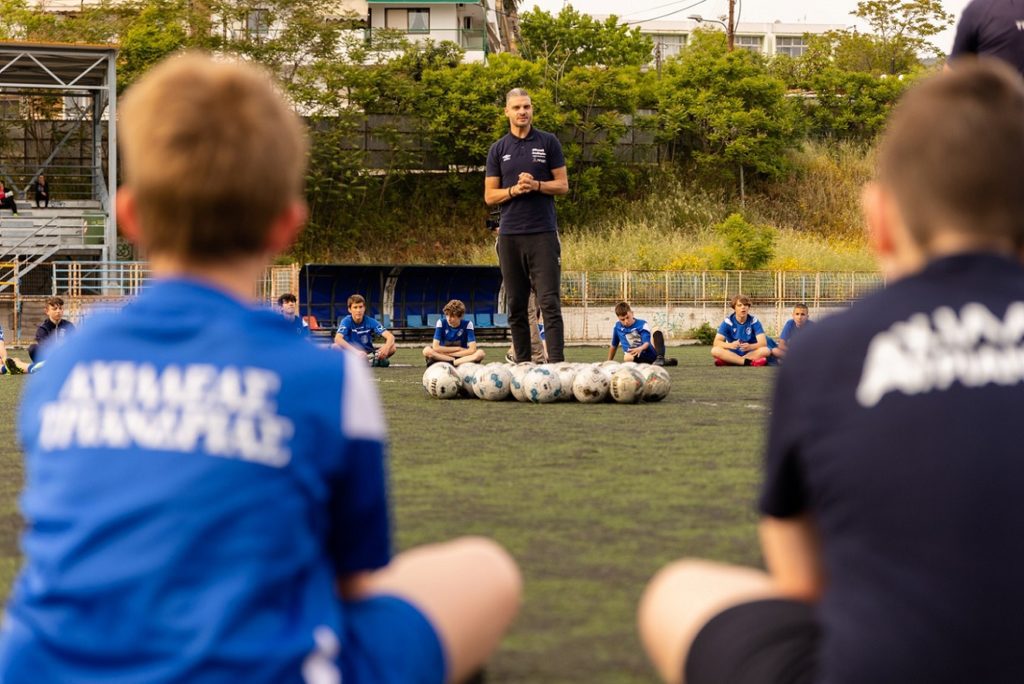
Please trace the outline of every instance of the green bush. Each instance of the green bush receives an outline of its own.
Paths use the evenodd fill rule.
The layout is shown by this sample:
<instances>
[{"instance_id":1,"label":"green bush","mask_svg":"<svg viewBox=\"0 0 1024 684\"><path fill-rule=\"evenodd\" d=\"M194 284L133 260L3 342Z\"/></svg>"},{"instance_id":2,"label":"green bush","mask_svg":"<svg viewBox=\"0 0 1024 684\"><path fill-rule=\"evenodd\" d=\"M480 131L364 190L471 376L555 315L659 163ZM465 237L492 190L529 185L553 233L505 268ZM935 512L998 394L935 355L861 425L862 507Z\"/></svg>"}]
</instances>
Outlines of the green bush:
<instances>
[{"instance_id":1,"label":"green bush","mask_svg":"<svg viewBox=\"0 0 1024 684\"><path fill-rule=\"evenodd\" d=\"M702 345L711 345L718 331L705 321L698 327L693 328L688 331L684 337L696 340Z\"/></svg>"},{"instance_id":2,"label":"green bush","mask_svg":"<svg viewBox=\"0 0 1024 684\"><path fill-rule=\"evenodd\" d=\"M764 225L757 226L750 223L738 213L733 213L722 222L716 225L714 230L724 241L724 251L717 255L717 268L724 270L755 270L763 267L773 258L776 231L773 227Z\"/></svg>"}]
</instances>

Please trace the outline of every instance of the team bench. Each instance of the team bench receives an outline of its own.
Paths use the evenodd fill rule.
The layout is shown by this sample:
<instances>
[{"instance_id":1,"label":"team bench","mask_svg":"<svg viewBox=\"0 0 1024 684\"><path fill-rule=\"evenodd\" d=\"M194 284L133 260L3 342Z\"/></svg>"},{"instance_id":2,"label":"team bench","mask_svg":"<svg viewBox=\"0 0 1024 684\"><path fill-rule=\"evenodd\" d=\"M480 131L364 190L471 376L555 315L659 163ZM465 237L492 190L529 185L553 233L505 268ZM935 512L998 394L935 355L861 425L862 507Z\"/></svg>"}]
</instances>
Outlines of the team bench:
<instances>
[{"instance_id":1,"label":"team bench","mask_svg":"<svg viewBox=\"0 0 1024 684\"><path fill-rule=\"evenodd\" d=\"M398 342L430 342L433 337L436 322L440 315L430 315L424 320L422 316L408 315L406 326L389 326L385 323L387 328L395 337ZM492 317L490 314L479 314L475 316L468 315L474 322L474 329L477 340L483 342L507 342L511 340L510 329L507 323L507 314L497 314ZM314 341L329 345L333 340L335 329L331 327L324 327L311 330L311 335Z\"/></svg>"}]
</instances>

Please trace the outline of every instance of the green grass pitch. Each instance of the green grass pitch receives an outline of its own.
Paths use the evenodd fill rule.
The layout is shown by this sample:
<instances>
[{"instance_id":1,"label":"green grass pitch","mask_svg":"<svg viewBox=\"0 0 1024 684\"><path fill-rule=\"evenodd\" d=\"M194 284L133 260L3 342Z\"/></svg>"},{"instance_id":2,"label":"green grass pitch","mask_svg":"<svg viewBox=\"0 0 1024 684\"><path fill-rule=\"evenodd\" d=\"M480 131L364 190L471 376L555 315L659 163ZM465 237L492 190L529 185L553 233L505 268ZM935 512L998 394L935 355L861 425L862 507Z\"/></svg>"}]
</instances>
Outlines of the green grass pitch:
<instances>
[{"instance_id":1,"label":"green grass pitch","mask_svg":"<svg viewBox=\"0 0 1024 684\"><path fill-rule=\"evenodd\" d=\"M761 562L756 540L754 506L773 369L713 367L707 346L670 349L681 365L669 369L673 390L663 403L634 405L561 403L548 405L429 398L419 384L424 367L418 350L401 349L395 362L412 366L374 370L389 425L392 496L399 549L470 533L493 537L510 549L525 573L525 599L519 619L487 670L489 683L652 683L655 676L642 655L635 629L635 609L644 584L659 567L678 556L695 556L755 565ZM19 562L17 498L23 479L21 455L14 436L14 417L24 377L2 376L0 388L0 597L6 596ZM606 348L568 348L569 361L599 361L606 358ZM491 358L499 361L505 349L488 348Z\"/></svg>"}]
</instances>

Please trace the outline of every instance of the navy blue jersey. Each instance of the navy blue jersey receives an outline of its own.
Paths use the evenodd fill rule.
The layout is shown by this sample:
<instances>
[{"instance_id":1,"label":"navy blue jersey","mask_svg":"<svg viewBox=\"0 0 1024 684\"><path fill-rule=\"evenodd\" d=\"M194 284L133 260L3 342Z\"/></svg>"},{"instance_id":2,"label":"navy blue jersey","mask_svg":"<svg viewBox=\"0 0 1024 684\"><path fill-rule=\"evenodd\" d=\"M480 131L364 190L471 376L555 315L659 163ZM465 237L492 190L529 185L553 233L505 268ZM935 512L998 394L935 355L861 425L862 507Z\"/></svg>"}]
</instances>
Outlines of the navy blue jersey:
<instances>
[{"instance_id":1,"label":"navy blue jersey","mask_svg":"<svg viewBox=\"0 0 1024 684\"><path fill-rule=\"evenodd\" d=\"M55 324L47 317L37 328L35 336L35 340L38 345L44 342L63 339L67 335L75 331L75 326L69 321L65 319L61 319Z\"/></svg>"},{"instance_id":2,"label":"navy blue jersey","mask_svg":"<svg viewBox=\"0 0 1024 684\"><path fill-rule=\"evenodd\" d=\"M789 343L793 337L805 331L811 327L814 322L809 319L805 320L803 327L797 327L795 320L790 319L785 324L779 336L780 339Z\"/></svg>"},{"instance_id":3,"label":"navy blue jersey","mask_svg":"<svg viewBox=\"0 0 1024 684\"><path fill-rule=\"evenodd\" d=\"M826 585L819 611L823 627L820 682L835 683L905 683L1022 682L1024 671L1018 648L1024 641L1024 548L1019 541L1024 538L1024 458L1018 426L1024 399L1024 269L1014 261L991 255L963 255L932 262L924 271L865 298L849 310L823 320L797 338L779 373L771 417L761 511L782 519L809 513L820 535Z\"/></svg>"},{"instance_id":4,"label":"navy blue jersey","mask_svg":"<svg viewBox=\"0 0 1024 684\"><path fill-rule=\"evenodd\" d=\"M384 326L370 316L364 316L360 323L355 323L351 315L347 315L340 322L337 331L347 343L366 352L374 352L373 340L375 336L382 336L385 331Z\"/></svg>"},{"instance_id":5,"label":"navy blue jersey","mask_svg":"<svg viewBox=\"0 0 1024 684\"><path fill-rule=\"evenodd\" d=\"M472 322L464 318L460 322L458 326L452 327L444 316L436 322L433 340L438 341L441 346L450 347L458 347L467 348L469 343L476 343L474 326Z\"/></svg>"},{"instance_id":6,"label":"navy blue jersey","mask_svg":"<svg viewBox=\"0 0 1024 684\"><path fill-rule=\"evenodd\" d=\"M965 8L958 24L953 46L949 56L950 60L966 55L984 55L1002 59L1024 74L1024 0L973 0Z\"/></svg>"},{"instance_id":7,"label":"navy blue jersey","mask_svg":"<svg viewBox=\"0 0 1024 684\"><path fill-rule=\"evenodd\" d=\"M727 343L738 342L752 344L757 342L757 336L765 333L762 325L756 316L749 314L743 324L737 322L735 312L726 317L720 325L717 332L724 337Z\"/></svg>"},{"instance_id":8,"label":"navy blue jersey","mask_svg":"<svg viewBox=\"0 0 1024 684\"><path fill-rule=\"evenodd\" d=\"M520 172L528 172L538 181L553 181L552 170L566 166L560 142L555 135L532 127L527 136L521 139L509 133L491 146L486 160L486 177L501 177L501 188L510 188L518 182ZM513 198L501 205L500 232L505 235L527 234L557 231L557 223L554 196L534 191Z\"/></svg>"},{"instance_id":9,"label":"navy blue jersey","mask_svg":"<svg viewBox=\"0 0 1024 684\"><path fill-rule=\"evenodd\" d=\"M352 355L331 353L300 340L280 314L247 306L223 293L189 281L159 281L116 315L96 315L76 336L74 344L55 344L44 372L30 377L19 416L19 431L26 457L26 484L20 507L28 524L22 539L25 562L13 589L0 638L0 678L5 682L302 682L302 665L327 630L343 641L344 607L336 600L335 581L339 575L378 568L389 562L391 546L383 450L384 428L378 397L364 364Z\"/></svg>"}]
</instances>

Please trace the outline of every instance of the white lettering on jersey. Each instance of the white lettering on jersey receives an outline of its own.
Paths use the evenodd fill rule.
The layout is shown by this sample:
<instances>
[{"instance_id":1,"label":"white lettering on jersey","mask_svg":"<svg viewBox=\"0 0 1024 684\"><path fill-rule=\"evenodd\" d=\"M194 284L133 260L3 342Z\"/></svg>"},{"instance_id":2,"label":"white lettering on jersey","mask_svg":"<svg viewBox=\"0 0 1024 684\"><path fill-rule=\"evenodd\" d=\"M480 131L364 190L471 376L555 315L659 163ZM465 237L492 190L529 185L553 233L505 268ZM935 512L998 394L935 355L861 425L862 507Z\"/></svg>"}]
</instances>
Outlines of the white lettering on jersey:
<instances>
[{"instance_id":1,"label":"white lettering on jersey","mask_svg":"<svg viewBox=\"0 0 1024 684\"><path fill-rule=\"evenodd\" d=\"M1015 302L1008 307L1005 317L1000 319L981 303L968 303L958 313L948 307L939 308L930 315L922 313L911 316L908 320L895 323L887 330L876 334L869 344L860 382L856 391L856 400L866 408L876 406L887 393L896 392L911 395L948 389L956 381L967 387L979 387L989 384L1009 386L1024 383L1024 302Z\"/></svg>"},{"instance_id":2,"label":"white lettering on jersey","mask_svg":"<svg viewBox=\"0 0 1024 684\"><path fill-rule=\"evenodd\" d=\"M1019 31L1024 31L1024 21L1019 20L1015 22L1016 26Z\"/></svg>"},{"instance_id":3,"label":"white lettering on jersey","mask_svg":"<svg viewBox=\"0 0 1024 684\"><path fill-rule=\"evenodd\" d=\"M531 150L532 158L533 162L538 163L546 163L546 150L543 148L532 148Z\"/></svg>"},{"instance_id":4,"label":"white lettering on jersey","mask_svg":"<svg viewBox=\"0 0 1024 684\"><path fill-rule=\"evenodd\" d=\"M43 406L41 416L40 447L46 450L59 450L73 447L126 449L137 448L165 451L192 452L251 461L274 467L284 467L292 458L287 443L294 433L293 421L277 414L277 395L281 385L280 377L273 371L257 368L217 367L205 364L182 366L170 365L159 371L151 364L94 361L75 365L58 394L58 399Z\"/></svg>"},{"instance_id":5,"label":"white lettering on jersey","mask_svg":"<svg viewBox=\"0 0 1024 684\"><path fill-rule=\"evenodd\" d=\"M504 156L503 154L501 161L503 162L507 162L511 160L512 156L511 154L505 154Z\"/></svg>"}]
</instances>

